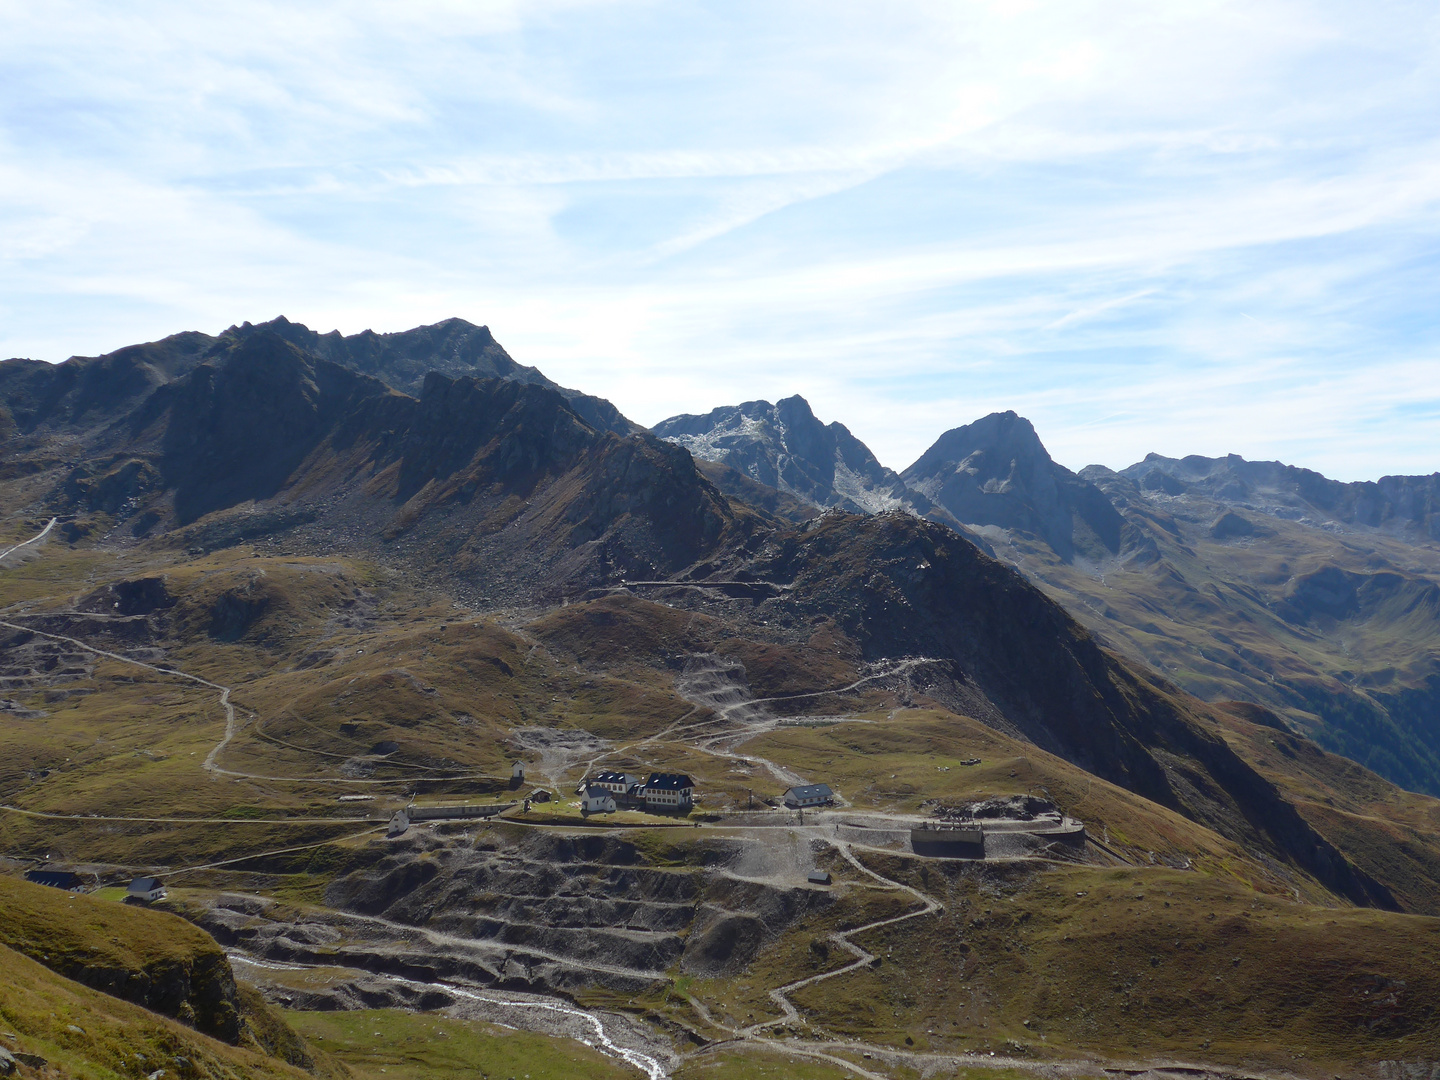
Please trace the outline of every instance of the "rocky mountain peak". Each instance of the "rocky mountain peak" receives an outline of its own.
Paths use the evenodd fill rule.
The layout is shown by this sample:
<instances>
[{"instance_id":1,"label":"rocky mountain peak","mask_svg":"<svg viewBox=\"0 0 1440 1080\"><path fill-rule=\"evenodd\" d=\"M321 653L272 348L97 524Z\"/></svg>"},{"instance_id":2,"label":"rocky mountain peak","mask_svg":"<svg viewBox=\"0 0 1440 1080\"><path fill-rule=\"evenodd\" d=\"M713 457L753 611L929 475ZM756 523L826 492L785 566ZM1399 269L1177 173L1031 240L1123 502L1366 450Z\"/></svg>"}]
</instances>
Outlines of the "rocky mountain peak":
<instances>
[{"instance_id":1,"label":"rocky mountain peak","mask_svg":"<svg viewBox=\"0 0 1440 1080\"><path fill-rule=\"evenodd\" d=\"M909 492L895 473L881 465L868 448L841 423L822 424L804 397L796 394L773 403L761 399L715 409L708 414L675 416L655 425L654 434L687 448L696 458L725 464L751 479L822 509L835 507L858 513L875 513L890 509L904 509L923 515L933 511L927 499Z\"/></svg>"},{"instance_id":2,"label":"rocky mountain peak","mask_svg":"<svg viewBox=\"0 0 1440 1080\"><path fill-rule=\"evenodd\" d=\"M944 432L920 459L902 473L905 478L931 475L943 467L946 462L961 464L976 453L984 454L987 460L994 463L1003 462L1008 466L1023 469L1037 465L1050 466L1053 462L1030 421L1011 411L990 414L972 423Z\"/></svg>"},{"instance_id":3,"label":"rocky mountain peak","mask_svg":"<svg viewBox=\"0 0 1440 1080\"><path fill-rule=\"evenodd\" d=\"M1078 551L1094 555L1119 551L1122 522L1119 514L1099 488L1052 461L1030 421L1010 411L992 414L943 434L900 478L965 524L1015 530L1037 536L1065 560Z\"/></svg>"}]
</instances>

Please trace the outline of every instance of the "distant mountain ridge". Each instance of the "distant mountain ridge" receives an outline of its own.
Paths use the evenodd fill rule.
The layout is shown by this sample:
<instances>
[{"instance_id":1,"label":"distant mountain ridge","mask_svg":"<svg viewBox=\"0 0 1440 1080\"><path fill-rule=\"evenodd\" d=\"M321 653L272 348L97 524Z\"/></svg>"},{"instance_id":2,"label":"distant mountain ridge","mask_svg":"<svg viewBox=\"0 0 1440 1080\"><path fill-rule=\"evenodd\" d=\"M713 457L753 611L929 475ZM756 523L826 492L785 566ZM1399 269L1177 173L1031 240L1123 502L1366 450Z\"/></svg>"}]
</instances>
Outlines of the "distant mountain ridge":
<instances>
[{"instance_id":1,"label":"distant mountain ridge","mask_svg":"<svg viewBox=\"0 0 1440 1080\"><path fill-rule=\"evenodd\" d=\"M1265 705L1322 743L1413 789L1440 793L1440 602L1440 474L1347 484L1282 463L1154 455L1120 472L1093 465L1076 474L1053 461L1029 421L1012 412L995 413L943 433L920 458L897 476L840 424L821 425L800 397L775 403L754 402L666 420L654 429L702 458L722 463L820 509L834 506L871 513L898 508L944 522L1018 568L1103 638L1209 701L1233 698ZM746 502L754 496L731 485L727 493Z\"/></svg>"},{"instance_id":2,"label":"distant mountain ridge","mask_svg":"<svg viewBox=\"0 0 1440 1080\"><path fill-rule=\"evenodd\" d=\"M1316 472L1275 461L1249 461L1235 454L1220 458L1189 456L1178 460L1153 453L1118 474L1136 482L1143 491L1175 496L1192 492L1242 508L1286 519L1321 525L1331 520L1440 542L1440 472L1418 476L1386 476L1376 481L1341 483Z\"/></svg>"},{"instance_id":3,"label":"distant mountain ridge","mask_svg":"<svg viewBox=\"0 0 1440 1080\"><path fill-rule=\"evenodd\" d=\"M35 478L30 495L65 514L64 535L77 541L91 525L138 538L166 534L205 548L304 527L407 549L437 571L468 574L478 596L526 595L541 582L567 596L626 576L643 579L675 573L762 522L804 523L824 510L871 514L899 511L941 522L1021 571L1105 641L1207 701L1238 700L1265 707L1321 743L1414 790L1440 792L1440 474L1346 485L1278 462L1152 456L1120 472L1094 465L1076 474L1053 462L1030 422L1010 411L949 430L900 475L885 467L842 423L823 424L799 395L670 418L645 434L604 400L563 388L508 357L487 329L454 319L396 334L319 334L283 318L213 336L191 332L57 365L21 360L0 362L0 437L8 446L3 475Z\"/></svg>"},{"instance_id":4,"label":"distant mountain ridge","mask_svg":"<svg viewBox=\"0 0 1440 1080\"><path fill-rule=\"evenodd\" d=\"M1440 599L1420 566L1429 548L1359 524L1317 528L1188 490L1167 495L1114 471L1083 478L1053 463L1028 421L1004 412L947 433L913 473L983 527L997 559L954 526L926 520L842 425L821 425L800 399L730 413L691 436L820 499L892 493L875 514L815 505L649 432L619 433L587 420L564 392L502 368L483 336L443 324L416 348L453 365L399 389L358 364L405 382L414 356L320 344L284 324L156 343L57 366L0 362L0 523L7 688L0 745L6 851L22 857L90 860L107 873L261 862L232 907L184 908L258 959L342 964L323 997L290 1004L430 1006L446 998L372 995L376 972L423 969L436 993L453 979L506 992L656 996L682 972L703 996L647 1012L659 1048L704 1012L708 1039L741 1016L769 1017L791 1056L838 1045L800 1027L874 1038L878 1060L914 1035L916 1065L996 1050L1102 1064L1101 1052L1173 1072L1174 1053L1215 1032L1220 1053L1189 1072L1427 1073L1440 1051L1428 917L1440 913L1440 801L1407 793L1287 728L1306 727L1440 776L1423 722L1435 712L1421 685ZM987 862L934 861L904 846L787 844L754 797L800 781L831 784L845 814L898 829L988 806L1053 806L1085 827L979 852ZM572 816L565 794L599 766L687 772L702 795L698 812L662 831ZM488 829L413 829L381 840L374 827L415 795L502 790L517 757L557 800ZM820 947L826 924L886 931L884 956L846 968L847 990L771 1009L837 959ZM340 868L299 905L272 860L298 836L310 869ZM50 1016L48 1045L67 1049L68 1006L42 1003L19 1017ZM109 1060L130 1069L136 1043L119 1025ZM365 808L335 801L341 784L363 784ZM839 870L831 888L813 887L810 869Z\"/></svg>"}]
</instances>

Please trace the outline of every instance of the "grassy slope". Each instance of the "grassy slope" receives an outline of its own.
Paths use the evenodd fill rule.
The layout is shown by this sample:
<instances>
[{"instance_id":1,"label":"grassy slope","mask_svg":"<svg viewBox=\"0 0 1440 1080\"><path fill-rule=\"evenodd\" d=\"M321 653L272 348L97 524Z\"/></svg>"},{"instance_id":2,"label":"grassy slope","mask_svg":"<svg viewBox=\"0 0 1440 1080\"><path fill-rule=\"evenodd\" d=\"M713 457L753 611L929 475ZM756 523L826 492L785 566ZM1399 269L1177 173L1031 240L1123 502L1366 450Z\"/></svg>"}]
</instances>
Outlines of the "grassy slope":
<instances>
[{"instance_id":1,"label":"grassy slope","mask_svg":"<svg viewBox=\"0 0 1440 1080\"><path fill-rule=\"evenodd\" d=\"M174 986L181 971L191 987L190 999L178 1010L200 1027L221 1035L212 1025L227 1020L241 1045L329 1078L343 1072L322 1055L313 1055L274 1009L252 992L235 985L228 960L214 938L183 919L162 911L115 902L116 898L74 894L8 877L0 877L0 905L7 915L0 925L0 945L41 963L59 976L75 978L94 988L118 994L144 980L157 987Z\"/></svg>"},{"instance_id":2,"label":"grassy slope","mask_svg":"<svg viewBox=\"0 0 1440 1080\"><path fill-rule=\"evenodd\" d=\"M1287 791L1292 802L1318 832L1350 855L1363 870L1386 882L1409 911L1440 914L1434 882L1440 874L1440 851L1434 838L1440 833L1440 801L1399 789L1363 766L1319 749L1311 742L1239 716L1220 713L1226 739L1263 774Z\"/></svg>"},{"instance_id":3,"label":"grassy slope","mask_svg":"<svg viewBox=\"0 0 1440 1080\"><path fill-rule=\"evenodd\" d=\"M1314 1071L1363 1060L1434 1058L1440 1049L1432 1006L1439 986L1440 922L1429 918L1299 904L1261 895L1222 878L1157 868L1027 870L947 866L876 856L866 858L886 873L922 888L946 902L944 913L861 938L883 960L879 966L795 994L817 1026L897 1043L909 1036L919 1048L1013 1049L1040 1056L1066 1050L1203 1056L1207 1060Z\"/></svg>"},{"instance_id":4,"label":"grassy slope","mask_svg":"<svg viewBox=\"0 0 1440 1080\"><path fill-rule=\"evenodd\" d=\"M159 1068L168 1075L213 1078L217 1080L311 1080L309 1074L262 1053L241 1047L232 1047L144 1009L94 991L62 977L13 950L0 945L0 1022L18 1037L11 1048L44 1057L61 1075L88 1080L114 1080L143 1077ZM187 1059L188 1067L177 1063L177 1058Z\"/></svg>"},{"instance_id":5,"label":"grassy slope","mask_svg":"<svg viewBox=\"0 0 1440 1080\"><path fill-rule=\"evenodd\" d=\"M917 883L948 902L945 916L900 925L880 942L909 967L850 975L798 996L818 1024L891 1040L931 1038L962 1049L1030 1039L1040 1051L1113 1047L1115 1029L1133 1030L1137 1051L1178 1052L1221 1031L1208 1056L1283 1064L1274 1024L1329 1061L1379 1055L1370 1035L1348 1029L1328 1038L1321 1029L1368 996L1335 971L1374 975L1372 994L1398 982L1430 992L1424 969L1437 955L1427 920L1281 901L1295 894L1333 905L1311 882L1261 861L1197 825L965 717L930 707L903 709L879 694L800 704L818 713L839 709L868 722L780 729L745 747L835 784L859 806L914 810L928 799L947 801L1042 789L1135 859L1188 860L1200 871L1059 869L1039 876L1023 872L1012 892L1030 917L990 934L968 914L1002 885L933 876ZM226 765L248 761L273 775L333 776L379 732L398 733L403 764L438 768L448 762L483 769L505 761L512 726L567 725L635 739L687 713L662 659L679 651L713 651L742 656L755 693L795 692L845 684L855 673L842 639L794 649L739 639L713 620L634 600L572 606L525 627L471 619L444 624L450 609L420 604L403 587L312 560L260 560L232 551L172 566L177 636L167 645L178 663L237 687L237 700L260 715L268 740L247 727ZM319 813L336 805L333 786L205 779L195 763L219 735L213 693L101 664L87 696L40 704L52 714L12 745L39 745L59 782L27 784L13 797L23 805L103 812L139 805L172 813ZM1428 866L1435 802L1402 794L1360 769L1350 779L1336 759L1306 757L1271 730L1236 718L1223 730L1247 759L1271 763L1317 827L1350 850L1384 851L1377 838L1403 828L1413 857ZM6 819L7 842L160 859L260 850L340 832L240 823L189 832ZM720 1014L766 1016L765 987L843 960L811 948L812 940L867 915L905 910L905 898L851 882L855 896L831 915L796 928L742 977L695 988ZM1275 936L1246 939L1244 955L1283 973L1307 995L1272 1003L1255 981L1239 996L1216 996L1210 982L1234 985L1229 916L1243 909ZM613 759L616 765L675 764L695 772L710 795L736 798L753 782L728 759L656 743ZM201 628L216 598L256 580L259 570L281 593L235 642L213 641ZM329 874L359 849L337 844L267 861L269 887L313 898ZM50 588L55 608L110 574L157 568L156 555L100 562ZM1433 1028L1402 992L1392 1038L1406 1037L1403 1057L1432 1054ZM110 777L154 733L166 733L159 762L143 754L144 784ZM1430 880L1406 863L1396 874L1418 905ZM1124 895L1174 892L1153 905L1119 916ZM1108 890L1119 892L1090 916L1065 905ZM1168 994L1160 969L1185 975L1178 998ZM372 615L352 621L346 605L358 592ZM387 809L406 784L382 790L374 809ZM917 865L892 862L887 873L918 873ZM340 651L308 666L304 658L320 649ZM1044 1002L1032 995L1043 984L1058 988ZM1034 1038L1024 1019L1051 1025ZM412 776L390 764L374 775Z\"/></svg>"},{"instance_id":6,"label":"grassy slope","mask_svg":"<svg viewBox=\"0 0 1440 1080\"><path fill-rule=\"evenodd\" d=\"M289 1014L290 1022L312 1043L346 1064L359 1080L489 1080L528 1076L532 1080L565 1080L582 1075L600 1080L632 1080L636 1071L579 1042L509 1029L496 1025L428 1014L410 1014L394 1010L360 1010L349 1012L297 1012Z\"/></svg>"},{"instance_id":7,"label":"grassy slope","mask_svg":"<svg viewBox=\"0 0 1440 1080\"><path fill-rule=\"evenodd\" d=\"M633 743L679 720L704 721L710 714L677 697L667 658L709 650L741 660L755 695L812 692L853 682L857 669L844 638L821 626L805 648L748 640L718 620L629 597L561 608L523 627L464 617L366 565L339 559L258 558L239 548L172 562L162 553L91 556L84 573L45 579L51 597L35 608L65 609L104 579L162 572L177 603L160 618L169 661L234 687L243 725L221 762L225 767L299 781L211 778L198 767L223 729L215 691L111 661L97 662L93 678L65 685L95 691L52 702L34 692L23 703L49 715L8 725L0 733L6 801L38 811L131 816L215 816L235 822L215 827L46 821L4 814L0 829L11 850L52 851L66 857L187 865L346 836L363 825L249 824L254 817L389 817L427 777L461 772L504 777L515 726L571 727L621 739L602 764L637 771L674 767L698 776L709 810L743 804L750 790L773 795L770 779L738 760L697 753L676 742ZM845 713L874 723L784 729L754 742L753 748L817 780L833 781L857 805L916 811L926 799L949 801L1042 789L1113 842L1139 853L1195 859L1264 887L1315 891L1303 877L1281 873L1206 830L976 722L944 711L896 710L889 694L874 693L795 700L793 712ZM1393 828L1375 818L1375 804L1344 793L1329 804L1345 817L1343 829L1306 817L1346 851L1394 846ZM1440 846L1417 834L1398 886L1413 907L1427 903L1426 882L1440 875ZM234 641L219 641L208 632L218 606L236 596L265 599ZM497 785L480 782L431 785L437 793L483 794ZM5 573L8 584L53 565L47 558ZM401 749L352 769L383 738ZM347 775L382 780L379 784L330 783ZM372 795L368 801L340 803L339 793ZM1384 880L1394 858L1371 862ZM976 755L985 763L971 769L957 763ZM41 767L53 770L43 781L28 778Z\"/></svg>"},{"instance_id":8,"label":"grassy slope","mask_svg":"<svg viewBox=\"0 0 1440 1080\"><path fill-rule=\"evenodd\" d=\"M29 954L46 955L53 966L79 965L137 970L157 961L193 962L199 958L216 959L224 957L221 948L208 934L172 914L36 885L16 878L0 876L0 907L6 914L0 925L0 944Z\"/></svg>"}]
</instances>

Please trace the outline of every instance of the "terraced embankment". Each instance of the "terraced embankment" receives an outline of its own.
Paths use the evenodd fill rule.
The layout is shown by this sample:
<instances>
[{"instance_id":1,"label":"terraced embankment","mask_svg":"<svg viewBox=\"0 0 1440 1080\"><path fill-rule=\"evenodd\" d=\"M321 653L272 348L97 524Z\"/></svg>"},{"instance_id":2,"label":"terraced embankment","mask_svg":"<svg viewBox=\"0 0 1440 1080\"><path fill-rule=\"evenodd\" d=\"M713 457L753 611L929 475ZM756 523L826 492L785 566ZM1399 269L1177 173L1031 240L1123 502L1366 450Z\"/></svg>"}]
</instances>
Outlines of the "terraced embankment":
<instances>
[{"instance_id":1,"label":"terraced embankment","mask_svg":"<svg viewBox=\"0 0 1440 1080\"><path fill-rule=\"evenodd\" d=\"M709 839L695 864L670 865L648 858L637 844L609 836L569 835L505 826L486 826L472 842L458 830L414 832L397 841L371 865L338 878L326 892L327 909L296 910L255 898L222 893L198 920L223 943L271 961L331 964L427 980L448 979L525 991L579 991L591 986L633 994L665 981L672 969L709 977L734 974L796 920L833 902L830 890L736 876L724 868L741 857L741 842Z\"/></svg>"}]
</instances>

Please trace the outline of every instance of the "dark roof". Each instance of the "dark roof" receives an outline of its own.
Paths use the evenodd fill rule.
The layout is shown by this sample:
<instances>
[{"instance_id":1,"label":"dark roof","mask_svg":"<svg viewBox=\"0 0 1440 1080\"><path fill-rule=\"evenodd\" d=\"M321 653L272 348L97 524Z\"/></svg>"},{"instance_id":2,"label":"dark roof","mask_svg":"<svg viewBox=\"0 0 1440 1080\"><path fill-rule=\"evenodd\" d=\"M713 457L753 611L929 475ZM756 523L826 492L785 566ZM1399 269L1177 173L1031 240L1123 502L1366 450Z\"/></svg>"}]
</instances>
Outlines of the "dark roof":
<instances>
[{"instance_id":1,"label":"dark roof","mask_svg":"<svg viewBox=\"0 0 1440 1080\"><path fill-rule=\"evenodd\" d=\"M587 785L585 793L587 797L613 797L613 793L607 789L592 785Z\"/></svg>"},{"instance_id":2,"label":"dark roof","mask_svg":"<svg viewBox=\"0 0 1440 1080\"><path fill-rule=\"evenodd\" d=\"M826 783L793 787L787 790L787 795L792 793L799 799L820 798L827 799L833 797L833 793Z\"/></svg>"},{"instance_id":3,"label":"dark roof","mask_svg":"<svg viewBox=\"0 0 1440 1080\"><path fill-rule=\"evenodd\" d=\"M65 889L72 889L77 887L82 883L79 874L69 871L33 870L26 872L25 876L27 880L38 884Z\"/></svg>"},{"instance_id":4,"label":"dark roof","mask_svg":"<svg viewBox=\"0 0 1440 1080\"><path fill-rule=\"evenodd\" d=\"M634 777L624 773L613 771L603 771L596 774L589 783L614 783L631 784L636 782Z\"/></svg>"},{"instance_id":5,"label":"dark roof","mask_svg":"<svg viewBox=\"0 0 1440 1080\"><path fill-rule=\"evenodd\" d=\"M129 891L151 891L163 887L163 883L160 879L153 877L140 877L132 880L128 888Z\"/></svg>"},{"instance_id":6,"label":"dark roof","mask_svg":"<svg viewBox=\"0 0 1440 1080\"><path fill-rule=\"evenodd\" d=\"M645 786L652 789L679 790L685 788L693 788L694 784L691 778L686 774L652 773Z\"/></svg>"}]
</instances>

